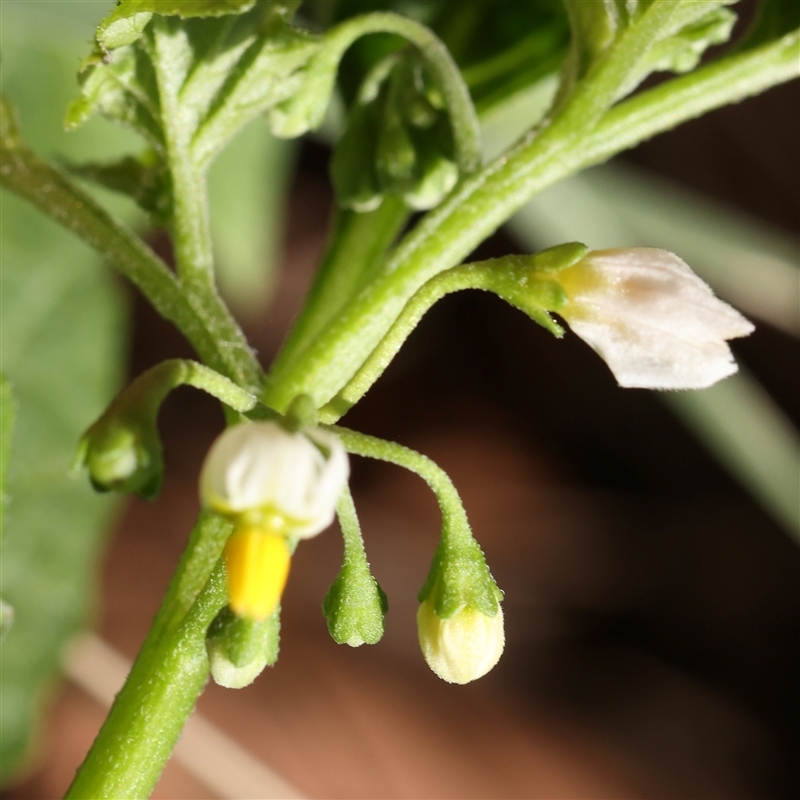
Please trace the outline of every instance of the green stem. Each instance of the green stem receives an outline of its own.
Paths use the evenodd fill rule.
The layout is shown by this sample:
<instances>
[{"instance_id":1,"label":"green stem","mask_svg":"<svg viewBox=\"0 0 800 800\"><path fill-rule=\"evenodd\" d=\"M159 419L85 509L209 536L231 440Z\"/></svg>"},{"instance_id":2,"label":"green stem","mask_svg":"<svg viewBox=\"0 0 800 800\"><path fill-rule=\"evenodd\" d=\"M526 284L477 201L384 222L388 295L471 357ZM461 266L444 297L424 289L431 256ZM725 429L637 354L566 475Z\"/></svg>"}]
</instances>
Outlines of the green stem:
<instances>
[{"instance_id":1,"label":"green stem","mask_svg":"<svg viewBox=\"0 0 800 800\"><path fill-rule=\"evenodd\" d=\"M359 401L385 370L425 314L438 300L451 293L467 289L491 291L525 312L556 335L561 335L561 329L546 312L559 307L559 291L546 272L537 273L537 260L547 261L551 271L556 260L553 255L564 256L561 260L568 264L576 261L586 253L586 247L575 242L545 251L539 256L509 256L455 267L438 274L420 288L407 303L384 337L355 374L336 396L319 411L319 419L325 423L334 423Z\"/></svg>"},{"instance_id":2,"label":"green stem","mask_svg":"<svg viewBox=\"0 0 800 800\"><path fill-rule=\"evenodd\" d=\"M322 48L311 60L306 70L305 82L306 88L289 104L285 119L280 124L281 136L295 136L321 124L326 106L319 102L320 96L330 96L338 65L347 49L360 37L373 33L394 33L406 39L416 46L427 68L441 92L451 118L456 159L460 169L468 173L477 169L481 162L481 145L480 126L468 90L459 70L448 50L429 28L408 18L389 12L374 12L349 19L328 31L322 41Z\"/></svg>"},{"instance_id":3,"label":"green stem","mask_svg":"<svg viewBox=\"0 0 800 800\"><path fill-rule=\"evenodd\" d=\"M66 798L147 798L152 791L207 680L209 669L206 651L206 630L228 599L224 566L220 558L231 525L212 515L202 514L154 623L124 686L117 696L106 720L67 793Z\"/></svg>"},{"instance_id":4,"label":"green stem","mask_svg":"<svg viewBox=\"0 0 800 800\"><path fill-rule=\"evenodd\" d=\"M155 412L171 391L181 385L189 385L206 392L236 411L244 413L252 410L257 403L257 399L232 381L212 369L192 360L182 359L170 359L160 363L136 378L118 397L111 405L123 405L127 402L139 403L144 402Z\"/></svg>"},{"instance_id":5,"label":"green stem","mask_svg":"<svg viewBox=\"0 0 800 800\"><path fill-rule=\"evenodd\" d=\"M351 492L349 486L345 486L337 505L336 512L343 538L344 548L343 568L361 568L368 567L368 563L360 525Z\"/></svg>"},{"instance_id":6,"label":"green stem","mask_svg":"<svg viewBox=\"0 0 800 800\"><path fill-rule=\"evenodd\" d=\"M222 358L206 328L186 300L176 279L163 262L137 237L120 222L114 219L88 195L57 170L41 161L22 142L13 124L11 107L3 100L2 164L0 174L2 184L36 206L49 217L67 228L85 241L136 285L160 314L178 326L207 363L222 363Z\"/></svg>"},{"instance_id":7,"label":"green stem","mask_svg":"<svg viewBox=\"0 0 800 800\"><path fill-rule=\"evenodd\" d=\"M177 40L186 35L185 31L172 20L156 16L152 23L153 35L153 49L152 60L158 85L160 112L166 147L166 157L172 177L173 215L172 230L178 274L186 285L206 290L213 285L213 253L210 229L205 176L196 169L191 152L191 135L196 125L188 124L187 115L192 111L181 102L181 92L185 76L180 63L180 55L186 44Z\"/></svg>"},{"instance_id":8,"label":"green stem","mask_svg":"<svg viewBox=\"0 0 800 800\"><path fill-rule=\"evenodd\" d=\"M380 274L349 303L299 359L288 365L278 365L269 375L264 402L281 411L297 394L310 394L319 408L326 404L343 388L373 351L416 291L435 275L454 266L536 194L561 179L694 116L796 77L800 46L797 32L761 48L728 58L656 87L612 109L597 125L585 131L568 112L537 132L532 132L516 146L457 187L440 207L427 214L391 255ZM672 100L673 88L688 103L684 109Z\"/></svg>"},{"instance_id":9,"label":"green stem","mask_svg":"<svg viewBox=\"0 0 800 800\"><path fill-rule=\"evenodd\" d=\"M179 278L188 302L207 323L215 339L230 351L230 356L237 364L236 382L255 391L261 383L261 369L244 336L217 291L214 278L213 247L211 238L206 175L194 161L191 143L195 126L186 118L198 112L182 99L185 75L180 61L185 44L178 40L186 33L175 20L157 16L153 21L152 58L159 92L160 112L166 147L166 159L170 169L173 205L171 229Z\"/></svg>"},{"instance_id":10,"label":"green stem","mask_svg":"<svg viewBox=\"0 0 800 800\"><path fill-rule=\"evenodd\" d=\"M425 481L434 493L442 515L442 543L448 546L463 545L472 546L474 540L464 507L453 483L445 471L429 458L407 447L335 425L324 427L337 435L349 453L379 460L397 465L416 473Z\"/></svg>"},{"instance_id":11,"label":"green stem","mask_svg":"<svg viewBox=\"0 0 800 800\"><path fill-rule=\"evenodd\" d=\"M768 44L728 57L641 93L611 109L597 126L584 146L582 167L602 163L621 151L628 149L656 135L722 106L739 102L780 84L800 77L800 29Z\"/></svg>"},{"instance_id":12,"label":"green stem","mask_svg":"<svg viewBox=\"0 0 800 800\"><path fill-rule=\"evenodd\" d=\"M339 312L345 303L353 297L358 287L364 284L370 275L380 268L381 261L408 218L409 212L401 198L387 197L375 211L363 213L335 208L328 246L302 310L276 360L276 364L287 365L295 359Z\"/></svg>"}]
</instances>

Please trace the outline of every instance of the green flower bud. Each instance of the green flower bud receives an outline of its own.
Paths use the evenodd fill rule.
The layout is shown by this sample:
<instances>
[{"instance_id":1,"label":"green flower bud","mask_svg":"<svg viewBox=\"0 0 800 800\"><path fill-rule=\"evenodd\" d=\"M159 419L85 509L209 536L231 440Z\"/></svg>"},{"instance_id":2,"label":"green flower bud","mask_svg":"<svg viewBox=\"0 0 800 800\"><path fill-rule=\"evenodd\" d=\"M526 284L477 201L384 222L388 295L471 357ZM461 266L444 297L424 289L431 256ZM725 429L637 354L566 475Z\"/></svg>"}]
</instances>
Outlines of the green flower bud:
<instances>
[{"instance_id":1,"label":"green flower bud","mask_svg":"<svg viewBox=\"0 0 800 800\"><path fill-rule=\"evenodd\" d=\"M113 403L109 410L89 428L80 442L74 463L74 467L87 466L94 489L102 492L114 490L126 493L138 493L147 499L153 499L159 492L163 477L163 460L161 444L154 417L146 413L139 415L128 412L119 412Z\"/></svg>"},{"instance_id":2,"label":"green flower bud","mask_svg":"<svg viewBox=\"0 0 800 800\"><path fill-rule=\"evenodd\" d=\"M411 209L425 210L436 206L457 182L459 170L455 162L453 134L447 110L433 102L431 89L418 55L406 52L392 54L378 64L365 79L349 117L348 124L331 160L331 176L340 205L360 211L372 210L379 205L384 195L400 195Z\"/></svg>"},{"instance_id":3,"label":"green flower bud","mask_svg":"<svg viewBox=\"0 0 800 800\"><path fill-rule=\"evenodd\" d=\"M366 561L355 561L345 564L324 599L322 610L327 622L331 637L339 644L347 644L353 647L357 647L363 644L375 644L382 638L384 630L384 618L388 608L388 602L385 594L370 572Z\"/></svg>"},{"instance_id":4,"label":"green flower bud","mask_svg":"<svg viewBox=\"0 0 800 800\"><path fill-rule=\"evenodd\" d=\"M268 666L272 666L277 660L279 651L280 617L280 606L266 619L255 621L239 617L227 607L221 610L208 629L206 643L212 677L217 684L227 688L242 688L248 685Z\"/></svg>"}]
</instances>

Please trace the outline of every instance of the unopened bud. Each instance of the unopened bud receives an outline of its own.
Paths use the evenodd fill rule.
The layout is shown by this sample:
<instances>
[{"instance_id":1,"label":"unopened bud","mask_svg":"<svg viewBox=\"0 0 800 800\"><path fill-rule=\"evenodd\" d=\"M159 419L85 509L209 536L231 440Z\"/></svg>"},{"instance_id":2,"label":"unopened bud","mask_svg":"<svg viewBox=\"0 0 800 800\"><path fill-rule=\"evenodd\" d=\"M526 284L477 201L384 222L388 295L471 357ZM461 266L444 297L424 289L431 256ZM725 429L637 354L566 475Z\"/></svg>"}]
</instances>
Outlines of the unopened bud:
<instances>
[{"instance_id":1,"label":"unopened bud","mask_svg":"<svg viewBox=\"0 0 800 800\"><path fill-rule=\"evenodd\" d=\"M226 607L217 616L209 627L206 642L212 677L217 684L229 688L242 688L250 684L265 668L276 663L279 651L280 609L276 608L266 619L255 621L240 618Z\"/></svg>"},{"instance_id":2,"label":"unopened bud","mask_svg":"<svg viewBox=\"0 0 800 800\"><path fill-rule=\"evenodd\" d=\"M481 677L490 671L498 662L503 652L505 640L502 610L499 605L495 614L490 616L474 608L467 606L448 618L442 618L436 612L433 601L430 597L419 606L417 617L419 641L426 662L439 677L450 683L465 684Z\"/></svg>"},{"instance_id":3,"label":"unopened bud","mask_svg":"<svg viewBox=\"0 0 800 800\"><path fill-rule=\"evenodd\" d=\"M163 477L163 461L161 444L154 417L116 412L113 405L108 412L95 422L84 435L79 446L74 463L75 467L86 466L93 486L99 491L115 490L126 493L138 493L149 500L155 497L160 489Z\"/></svg>"},{"instance_id":4,"label":"unopened bud","mask_svg":"<svg viewBox=\"0 0 800 800\"><path fill-rule=\"evenodd\" d=\"M329 590L323 603L323 614L327 619L330 636L339 644L347 644L353 647L357 647L363 644L375 644L382 638L384 631L384 618L388 608L388 602L385 594L371 573L365 561L344 565Z\"/></svg>"},{"instance_id":5,"label":"unopened bud","mask_svg":"<svg viewBox=\"0 0 800 800\"><path fill-rule=\"evenodd\" d=\"M732 307L715 297L711 289L675 254L656 248L623 248L592 252L576 264L557 273L554 277L566 291L567 303L557 311L568 323L571 329L602 356L621 386L660 389L701 389L713 384L738 370L726 340L749 335L754 326Z\"/></svg>"}]
</instances>

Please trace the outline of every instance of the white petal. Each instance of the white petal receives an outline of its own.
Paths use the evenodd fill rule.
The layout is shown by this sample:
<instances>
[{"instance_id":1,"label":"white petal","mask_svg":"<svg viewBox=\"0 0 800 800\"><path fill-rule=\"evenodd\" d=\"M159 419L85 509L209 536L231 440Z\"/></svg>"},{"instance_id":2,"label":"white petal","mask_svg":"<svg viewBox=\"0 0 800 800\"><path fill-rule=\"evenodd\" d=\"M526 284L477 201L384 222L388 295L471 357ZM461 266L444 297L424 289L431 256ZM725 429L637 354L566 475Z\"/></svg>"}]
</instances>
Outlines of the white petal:
<instances>
[{"instance_id":1,"label":"white petal","mask_svg":"<svg viewBox=\"0 0 800 800\"><path fill-rule=\"evenodd\" d=\"M331 523L339 496L348 478L349 468L346 452L337 438L325 432L315 431L312 437L326 449L327 455L305 434L288 432L274 422L248 422L228 429L217 439L206 458L201 475L201 499L204 504L220 513L232 516L252 510L269 509L284 516L293 536L307 537L315 535Z\"/></svg>"},{"instance_id":2,"label":"white petal","mask_svg":"<svg viewBox=\"0 0 800 800\"><path fill-rule=\"evenodd\" d=\"M571 329L598 352L608 364L621 386L664 389L698 389L707 387L738 370L725 340L750 334L753 325L734 309L714 296L712 291L677 255L651 247L590 252L570 277L570 269L565 271L565 283L569 296L569 305L561 312Z\"/></svg>"}]
</instances>

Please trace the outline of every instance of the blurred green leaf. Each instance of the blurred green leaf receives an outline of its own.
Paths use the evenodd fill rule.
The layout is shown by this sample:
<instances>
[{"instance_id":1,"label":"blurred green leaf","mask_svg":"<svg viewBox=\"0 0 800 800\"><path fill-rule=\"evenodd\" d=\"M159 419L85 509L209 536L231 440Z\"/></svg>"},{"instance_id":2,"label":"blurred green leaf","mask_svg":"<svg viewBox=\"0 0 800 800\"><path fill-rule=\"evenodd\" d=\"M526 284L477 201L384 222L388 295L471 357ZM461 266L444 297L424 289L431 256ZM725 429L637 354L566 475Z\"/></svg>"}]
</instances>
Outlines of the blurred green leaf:
<instances>
[{"instance_id":1,"label":"blurred green leaf","mask_svg":"<svg viewBox=\"0 0 800 800\"><path fill-rule=\"evenodd\" d=\"M114 503L111 498L98 498L85 481L73 481L67 473L80 434L114 394L122 369L122 299L111 278L88 248L9 193L2 193L2 264L0 308L2 370L13 387L17 411L10 451L7 492L10 499L3 523L2 581L4 598L13 606L17 617L2 646L0 677L0 778L5 781L18 772L32 743L36 720L59 660L60 649L85 619L93 592L97 557ZM115 157L129 140L99 119L71 139L59 125L64 107L74 91L74 69L98 13L98 3L2 3L3 89L19 107L22 130L43 155ZM132 205L117 203L115 209L131 219Z\"/></svg>"},{"instance_id":2,"label":"blurred green leaf","mask_svg":"<svg viewBox=\"0 0 800 800\"><path fill-rule=\"evenodd\" d=\"M257 120L250 123L220 155L210 169L208 183L213 238L215 245L218 280L222 294L239 315L252 317L264 310L270 298L281 253L285 217L284 206L287 185L294 160L295 142L273 138L264 122Z\"/></svg>"},{"instance_id":3,"label":"blurred green leaf","mask_svg":"<svg viewBox=\"0 0 800 800\"><path fill-rule=\"evenodd\" d=\"M3 534L3 518L7 500L6 491L6 482L13 423L15 412L14 398L10 385L4 375L0 374L0 542Z\"/></svg>"},{"instance_id":4,"label":"blurred green leaf","mask_svg":"<svg viewBox=\"0 0 800 800\"><path fill-rule=\"evenodd\" d=\"M19 406L8 477L9 504L1 565L4 596L15 609L16 618L2 651L2 778L7 778L27 749L34 716L42 699L42 686L57 666L60 649L86 618L98 552L113 504L95 495L87 482L70 479L68 470L80 434L112 396L120 374L122 305L120 295L99 263L88 249L13 197L4 194L2 213L3 239L2 305L3 368L14 383Z\"/></svg>"}]
</instances>

